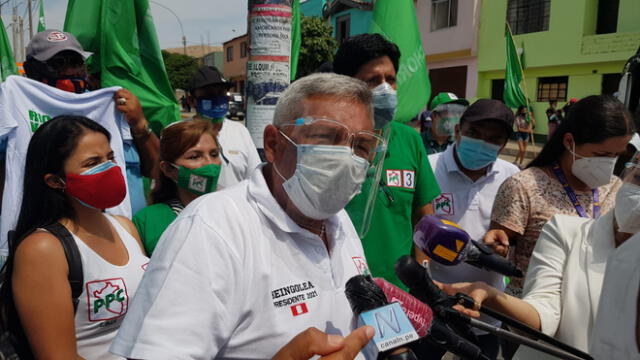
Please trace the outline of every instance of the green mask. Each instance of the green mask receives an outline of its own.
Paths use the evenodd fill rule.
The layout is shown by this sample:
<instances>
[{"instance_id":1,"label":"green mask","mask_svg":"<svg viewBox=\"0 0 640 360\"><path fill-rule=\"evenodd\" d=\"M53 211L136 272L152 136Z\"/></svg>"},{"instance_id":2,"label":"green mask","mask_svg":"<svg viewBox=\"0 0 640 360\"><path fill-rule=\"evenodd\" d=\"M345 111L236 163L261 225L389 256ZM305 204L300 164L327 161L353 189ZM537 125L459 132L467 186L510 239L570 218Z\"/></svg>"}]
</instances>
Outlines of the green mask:
<instances>
[{"instance_id":1,"label":"green mask","mask_svg":"<svg viewBox=\"0 0 640 360\"><path fill-rule=\"evenodd\" d=\"M210 164L194 169L190 169L183 166L171 165L178 169L178 178L177 185L182 188L187 190L195 194L200 195L206 194L215 191L216 189L221 169L221 166L216 164Z\"/></svg>"}]
</instances>

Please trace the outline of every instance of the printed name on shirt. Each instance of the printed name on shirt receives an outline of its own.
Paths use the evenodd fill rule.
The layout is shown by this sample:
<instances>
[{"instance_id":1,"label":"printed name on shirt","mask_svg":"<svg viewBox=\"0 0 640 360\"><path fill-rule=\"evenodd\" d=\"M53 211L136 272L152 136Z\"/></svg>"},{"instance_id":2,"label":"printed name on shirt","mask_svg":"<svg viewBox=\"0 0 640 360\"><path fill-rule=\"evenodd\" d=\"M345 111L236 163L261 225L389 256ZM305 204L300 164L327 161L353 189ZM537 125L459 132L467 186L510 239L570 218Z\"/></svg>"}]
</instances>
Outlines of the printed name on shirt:
<instances>
[{"instance_id":1,"label":"printed name on shirt","mask_svg":"<svg viewBox=\"0 0 640 360\"><path fill-rule=\"evenodd\" d=\"M409 189L415 189L415 171L411 170L397 170L389 169L386 170L387 184L388 187L397 187Z\"/></svg>"},{"instance_id":2,"label":"printed name on shirt","mask_svg":"<svg viewBox=\"0 0 640 360\"><path fill-rule=\"evenodd\" d=\"M89 322L110 320L122 316L127 312L128 304L128 295L126 285L123 278L112 278L114 279L97 280L86 283L86 291L88 306L88 312Z\"/></svg>"},{"instance_id":3,"label":"printed name on shirt","mask_svg":"<svg viewBox=\"0 0 640 360\"><path fill-rule=\"evenodd\" d=\"M314 286L309 280L301 283L288 285L271 291L272 300L281 299L273 302L273 305L277 308L294 305L316 297L319 296ZM280 299L280 298L285 297L287 298Z\"/></svg>"},{"instance_id":4,"label":"printed name on shirt","mask_svg":"<svg viewBox=\"0 0 640 360\"><path fill-rule=\"evenodd\" d=\"M434 209L436 215L454 215L455 213L454 202L454 198L452 193L442 193L433 201L433 205Z\"/></svg>"},{"instance_id":5,"label":"printed name on shirt","mask_svg":"<svg viewBox=\"0 0 640 360\"><path fill-rule=\"evenodd\" d=\"M39 114L39 113L33 110L28 110L28 114L29 120L31 127L32 132L34 132L43 124L48 121L52 119L52 117L48 115L43 114Z\"/></svg>"}]
</instances>

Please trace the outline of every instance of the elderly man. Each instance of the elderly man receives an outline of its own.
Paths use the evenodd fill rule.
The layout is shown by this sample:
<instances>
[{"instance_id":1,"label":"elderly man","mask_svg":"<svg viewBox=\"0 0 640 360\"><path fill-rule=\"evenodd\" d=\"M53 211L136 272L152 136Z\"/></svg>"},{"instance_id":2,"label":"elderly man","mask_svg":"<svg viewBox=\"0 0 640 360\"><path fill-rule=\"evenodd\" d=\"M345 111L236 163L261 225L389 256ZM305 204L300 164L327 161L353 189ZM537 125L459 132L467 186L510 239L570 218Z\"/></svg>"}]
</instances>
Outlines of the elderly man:
<instances>
[{"instance_id":1,"label":"elderly man","mask_svg":"<svg viewBox=\"0 0 640 360\"><path fill-rule=\"evenodd\" d=\"M344 207L359 191L376 151L383 147L383 140L373 132L372 94L362 81L334 74L316 74L296 81L283 93L276 107L273 124L264 130L264 146L267 163L254 171L250 178L232 188L201 197L184 210L163 235L122 327L111 349L114 353L136 359L270 358L297 334L310 327L315 327L327 333L345 336L353 330L353 314L344 293L344 284L354 275L369 273L360 241Z\"/></svg>"}]
</instances>

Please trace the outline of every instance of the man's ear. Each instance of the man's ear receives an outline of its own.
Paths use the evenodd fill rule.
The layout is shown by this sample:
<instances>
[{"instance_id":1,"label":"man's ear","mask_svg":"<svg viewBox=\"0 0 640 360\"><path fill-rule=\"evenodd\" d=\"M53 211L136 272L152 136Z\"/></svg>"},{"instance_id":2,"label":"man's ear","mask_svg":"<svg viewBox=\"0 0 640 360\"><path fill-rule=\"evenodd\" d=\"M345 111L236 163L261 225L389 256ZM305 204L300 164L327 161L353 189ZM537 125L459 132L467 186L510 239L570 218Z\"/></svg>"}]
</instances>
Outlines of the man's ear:
<instances>
[{"instance_id":1,"label":"man's ear","mask_svg":"<svg viewBox=\"0 0 640 360\"><path fill-rule=\"evenodd\" d=\"M59 190L63 190L66 188L66 184L64 182L59 176L52 174L49 173L44 176L44 180L47 185L48 186L54 189Z\"/></svg>"},{"instance_id":2,"label":"man's ear","mask_svg":"<svg viewBox=\"0 0 640 360\"><path fill-rule=\"evenodd\" d=\"M270 124L265 127L263 135L264 151L267 162L272 163L276 160L275 159L276 149L278 145L278 133L279 131L274 125Z\"/></svg>"}]
</instances>

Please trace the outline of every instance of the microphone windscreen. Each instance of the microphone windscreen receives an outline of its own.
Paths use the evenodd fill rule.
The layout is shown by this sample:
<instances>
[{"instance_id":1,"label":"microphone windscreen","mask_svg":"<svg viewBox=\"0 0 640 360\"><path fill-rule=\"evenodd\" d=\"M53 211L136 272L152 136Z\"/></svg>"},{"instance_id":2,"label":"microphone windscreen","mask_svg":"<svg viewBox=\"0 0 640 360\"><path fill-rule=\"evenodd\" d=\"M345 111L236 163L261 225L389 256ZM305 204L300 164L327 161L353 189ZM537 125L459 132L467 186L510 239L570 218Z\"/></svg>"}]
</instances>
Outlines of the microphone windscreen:
<instances>
[{"instance_id":1,"label":"microphone windscreen","mask_svg":"<svg viewBox=\"0 0 640 360\"><path fill-rule=\"evenodd\" d=\"M387 305L388 303L385 293L377 285L370 276L356 275L347 281L345 288L345 293L353 312L357 316L364 312L378 308Z\"/></svg>"},{"instance_id":2,"label":"microphone windscreen","mask_svg":"<svg viewBox=\"0 0 640 360\"><path fill-rule=\"evenodd\" d=\"M470 240L468 233L458 225L452 222L441 219L433 215L426 215L417 223L413 238L414 244L422 251L433 260L446 266L451 266L456 265L465 259L465 250Z\"/></svg>"},{"instance_id":3,"label":"microphone windscreen","mask_svg":"<svg viewBox=\"0 0 640 360\"><path fill-rule=\"evenodd\" d=\"M424 337L429 334L433 318L433 313L430 307L396 286L381 278L374 278L374 281L384 293L389 303L398 302L402 308L420 337Z\"/></svg>"}]
</instances>

